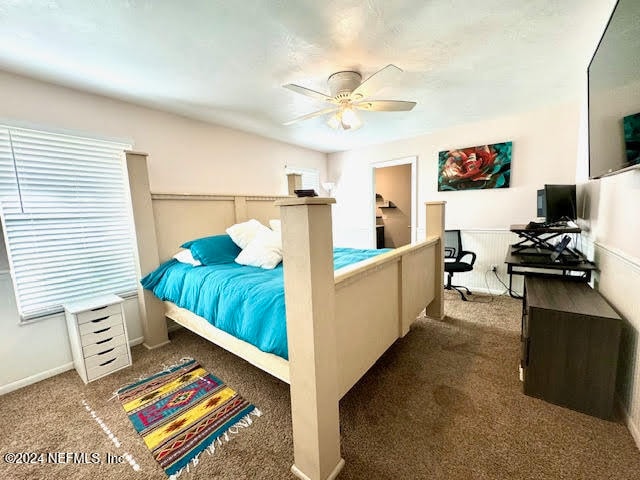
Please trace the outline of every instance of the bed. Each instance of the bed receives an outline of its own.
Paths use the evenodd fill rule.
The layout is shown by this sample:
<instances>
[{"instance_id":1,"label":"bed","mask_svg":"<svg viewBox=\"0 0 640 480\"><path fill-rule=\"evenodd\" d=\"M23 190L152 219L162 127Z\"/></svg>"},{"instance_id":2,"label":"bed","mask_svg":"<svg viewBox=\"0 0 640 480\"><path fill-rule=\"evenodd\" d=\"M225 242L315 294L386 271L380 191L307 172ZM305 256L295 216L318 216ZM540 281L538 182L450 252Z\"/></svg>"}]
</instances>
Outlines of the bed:
<instances>
[{"instance_id":1,"label":"bed","mask_svg":"<svg viewBox=\"0 0 640 480\"><path fill-rule=\"evenodd\" d=\"M426 203L426 240L390 251L353 265L334 271L331 217L332 198L303 198L270 196L149 194L146 176L146 157L141 154L127 155L141 271L147 273L172 256L180 244L191 239L224 232L226 227L253 217L265 224L272 218L281 218L284 259L283 274L288 353L288 359L266 352L211 325L207 320L172 302L163 302L165 316L246 360L261 369L290 384L294 450L294 463L290 470L300 479L325 480L336 478L345 463L340 454L339 400L397 339L404 336L421 311L434 318L443 318L443 248L444 202ZM154 299L140 295L145 343L150 347L162 345L166 341L166 321L155 314Z\"/></svg>"},{"instance_id":2,"label":"bed","mask_svg":"<svg viewBox=\"0 0 640 480\"><path fill-rule=\"evenodd\" d=\"M240 250L226 234L198 240L201 245L211 244L207 265L194 265L190 257L182 262L174 258L164 263L140 281L145 289L153 291L155 296L173 306L185 309L206 320L211 325L266 352L288 360L283 272L282 263L271 269L242 265L234 261ZM373 250L348 248L333 248L334 271L387 252L392 249ZM226 246L231 245L233 256L219 248L222 240Z\"/></svg>"}]
</instances>

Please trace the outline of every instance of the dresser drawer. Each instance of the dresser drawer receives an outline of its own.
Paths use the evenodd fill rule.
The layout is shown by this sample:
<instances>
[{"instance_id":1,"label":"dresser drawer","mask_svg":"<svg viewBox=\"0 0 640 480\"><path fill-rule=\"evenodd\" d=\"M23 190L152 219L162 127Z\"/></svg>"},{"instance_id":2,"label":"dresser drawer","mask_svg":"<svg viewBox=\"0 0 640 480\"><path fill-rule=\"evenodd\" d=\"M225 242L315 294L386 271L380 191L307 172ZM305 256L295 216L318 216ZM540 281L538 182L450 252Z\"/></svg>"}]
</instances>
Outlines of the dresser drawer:
<instances>
[{"instance_id":1,"label":"dresser drawer","mask_svg":"<svg viewBox=\"0 0 640 480\"><path fill-rule=\"evenodd\" d=\"M64 304L66 322L75 368L85 384L131 365L131 359L122 298L114 294L105 294L81 298Z\"/></svg>"},{"instance_id":2,"label":"dresser drawer","mask_svg":"<svg viewBox=\"0 0 640 480\"><path fill-rule=\"evenodd\" d=\"M121 313L121 304L114 304L103 307L101 307L91 310L84 311L76 314L78 324L82 324L90 321L106 317L116 314Z\"/></svg>"},{"instance_id":3,"label":"dresser drawer","mask_svg":"<svg viewBox=\"0 0 640 480\"><path fill-rule=\"evenodd\" d=\"M106 327L100 327L97 332L91 332L81 336L81 343L83 347L91 345L101 341L115 337L124 333L124 328L122 324Z\"/></svg>"},{"instance_id":4,"label":"dresser drawer","mask_svg":"<svg viewBox=\"0 0 640 480\"><path fill-rule=\"evenodd\" d=\"M120 313L109 316L104 316L94 320L89 321L78 326L81 335L83 336L90 333L98 333L109 327L111 327L123 323L122 319L122 315Z\"/></svg>"},{"instance_id":5,"label":"dresser drawer","mask_svg":"<svg viewBox=\"0 0 640 480\"><path fill-rule=\"evenodd\" d=\"M110 348L111 349L106 349L95 355L85 358L85 364L88 369L98 366L106 366L110 360L112 360L124 355L124 356L128 358L128 350L124 344L119 346Z\"/></svg>"},{"instance_id":6,"label":"dresser drawer","mask_svg":"<svg viewBox=\"0 0 640 480\"><path fill-rule=\"evenodd\" d=\"M83 354L85 358L98 354L105 351L125 344L126 340L124 335L122 333L121 335L113 336L108 337L102 340L99 340L94 343L83 346Z\"/></svg>"},{"instance_id":7,"label":"dresser drawer","mask_svg":"<svg viewBox=\"0 0 640 480\"><path fill-rule=\"evenodd\" d=\"M98 365L91 367L87 366L87 380L91 381L124 367L130 365L128 351L124 351L120 356L106 358Z\"/></svg>"}]
</instances>

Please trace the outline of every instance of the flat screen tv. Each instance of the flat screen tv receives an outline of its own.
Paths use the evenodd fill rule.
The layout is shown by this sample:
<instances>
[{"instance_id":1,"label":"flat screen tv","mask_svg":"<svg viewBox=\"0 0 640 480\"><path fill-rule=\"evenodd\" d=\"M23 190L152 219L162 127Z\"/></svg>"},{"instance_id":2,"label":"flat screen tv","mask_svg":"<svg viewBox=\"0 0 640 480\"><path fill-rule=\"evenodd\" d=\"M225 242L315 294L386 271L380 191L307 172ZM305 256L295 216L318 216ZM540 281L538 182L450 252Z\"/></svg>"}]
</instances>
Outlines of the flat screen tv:
<instances>
[{"instance_id":1,"label":"flat screen tv","mask_svg":"<svg viewBox=\"0 0 640 480\"><path fill-rule=\"evenodd\" d=\"M590 178L596 178L640 167L640 0L618 0L604 32L588 68L589 171Z\"/></svg>"}]
</instances>

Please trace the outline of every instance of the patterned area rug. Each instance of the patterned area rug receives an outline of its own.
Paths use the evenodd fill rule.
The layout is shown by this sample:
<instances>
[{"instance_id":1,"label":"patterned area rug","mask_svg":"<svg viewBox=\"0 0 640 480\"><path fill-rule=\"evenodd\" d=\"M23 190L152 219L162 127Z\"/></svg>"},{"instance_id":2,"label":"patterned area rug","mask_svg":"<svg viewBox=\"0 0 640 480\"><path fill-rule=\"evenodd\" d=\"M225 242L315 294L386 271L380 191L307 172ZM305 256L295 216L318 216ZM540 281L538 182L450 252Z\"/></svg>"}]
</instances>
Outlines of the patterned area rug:
<instances>
[{"instance_id":1,"label":"patterned area rug","mask_svg":"<svg viewBox=\"0 0 640 480\"><path fill-rule=\"evenodd\" d=\"M212 454L216 445L229 440L229 433L237 433L240 428L252 425L251 415L260 416L261 412L219 379L209 373L195 360L191 359L118 390L117 394L130 420L159 464L171 478L176 478L191 461L194 467L198 462L198 456L206 449Z\"/></svg>"}]
</instances>

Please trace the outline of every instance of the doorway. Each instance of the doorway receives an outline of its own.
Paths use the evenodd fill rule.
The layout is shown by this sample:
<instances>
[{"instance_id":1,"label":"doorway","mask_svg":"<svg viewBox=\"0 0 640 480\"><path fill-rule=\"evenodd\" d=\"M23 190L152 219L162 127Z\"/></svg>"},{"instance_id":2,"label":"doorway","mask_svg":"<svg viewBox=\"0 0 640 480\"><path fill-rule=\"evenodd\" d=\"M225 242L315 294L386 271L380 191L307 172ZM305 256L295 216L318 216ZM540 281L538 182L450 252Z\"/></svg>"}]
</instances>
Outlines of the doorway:
<instances>
[{"instance_id":1,"label":"doorway","mask_svg":"<svg viewBox=\"0 0 640 480\"><path fill-rule=\"evenodd\" d=\"M405 158L372 164L373 189L372 202L374 214L373 230L376 248L397 248L416 241L416 203L417 199L416 184L416 157L407 157Z\"/></svg>"}]
</instances>

